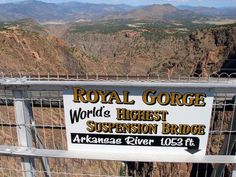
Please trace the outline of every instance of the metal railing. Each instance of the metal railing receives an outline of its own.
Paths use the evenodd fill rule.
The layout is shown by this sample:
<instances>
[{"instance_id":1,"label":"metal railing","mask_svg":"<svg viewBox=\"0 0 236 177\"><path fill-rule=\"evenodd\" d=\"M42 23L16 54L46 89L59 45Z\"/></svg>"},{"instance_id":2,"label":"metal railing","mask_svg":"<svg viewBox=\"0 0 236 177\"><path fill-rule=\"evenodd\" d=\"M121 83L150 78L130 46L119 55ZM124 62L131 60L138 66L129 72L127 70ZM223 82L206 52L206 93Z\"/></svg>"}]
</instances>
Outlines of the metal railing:
<instances>
[{"instance_id":1,"label":"metal railing","mask_svg":"<svg viewBox=\"0 0 236 177\"><path fill-rule=\"evenodd\" d=\"M19 73L18 77L12 74L7 75L1 74L0 83L0 176L25 176L29 177L36 176L122 176L128 176L130 167L129 163L122 163L125 161L141 161L153 162L151 173L152 176L192 176L210 176L214 177L223 176L235 176L235 165L236 161L235 150L236 118L236 114L235 110L236 106L235 98L236 94L236 79L230 78L236 74L232 74L225 78L217 77L200 78L183 77L169 78L165 80L157 76L101 76L57 75L26 75ZM137 157L130 152L126 159L116 157L117 161L107 161L111 155L116 156L116 154L105 153L100 155L96 161L92 155L85 152L78 153L67 150L67 146L66 131L64 119L64 107L62 95L63 91L79 85L82 86L102 86L133 87L137 86L146 87L179 88L206 88L211 89L214 93L214 100L207 151L205 156L195 156L191 155L185 156L161 155L157 157L145 151Z\"/></svg>"}]
</instances>

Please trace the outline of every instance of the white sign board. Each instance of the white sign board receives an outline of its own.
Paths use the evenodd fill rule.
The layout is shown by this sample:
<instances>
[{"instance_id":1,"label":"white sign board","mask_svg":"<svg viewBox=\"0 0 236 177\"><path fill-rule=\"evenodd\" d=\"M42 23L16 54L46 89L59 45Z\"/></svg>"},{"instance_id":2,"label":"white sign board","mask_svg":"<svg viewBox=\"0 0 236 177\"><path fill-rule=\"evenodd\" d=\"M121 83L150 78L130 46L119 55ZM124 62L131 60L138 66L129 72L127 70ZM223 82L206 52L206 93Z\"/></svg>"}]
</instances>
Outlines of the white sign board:
<instances>
[{"instance_id":1,"label":"white sign board","mask_svg":"<svg viewBox=\"0 0 236 177\"><path fill-rule=\"evenodd\" d=\"M121 152L137 151L137 154L143 151L148 151L163 154L188 154L205 155L208 137L213 101L213 95L208 89L174 89L134 87L109 87L76 87L71 90L64 91L64 105L68 150L74 150L78 151L86 149L87 150L105 150L113 152Z\"/></svg>"}]
</instances>

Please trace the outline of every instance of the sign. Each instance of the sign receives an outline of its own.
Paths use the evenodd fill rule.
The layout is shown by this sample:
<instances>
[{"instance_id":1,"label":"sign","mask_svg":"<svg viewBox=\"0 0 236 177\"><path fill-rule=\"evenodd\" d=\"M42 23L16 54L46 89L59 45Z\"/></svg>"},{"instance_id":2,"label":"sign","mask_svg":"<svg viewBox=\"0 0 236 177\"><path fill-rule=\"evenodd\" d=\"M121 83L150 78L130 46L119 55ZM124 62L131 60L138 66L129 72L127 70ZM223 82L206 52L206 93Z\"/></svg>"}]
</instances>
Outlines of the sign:
<instances>
[{"instance_id":1,"label":"sign","mask_svg":"<svg viewBox=\"0 0 236 177\"><path fill-rule=\"evenodd\" d=\"M208 137L211 114L213 102L213 95L208 89L173 89L137 87L92 87L82 86L65 91L63 96L64 100L64 108L65 114L68 150L74 150L79 151L83 149L91 150L96 149L118 152L121 151L138 151L136 152L148 151L163 154L190 154L205 155Z\"/></svg>"}]
</instances>

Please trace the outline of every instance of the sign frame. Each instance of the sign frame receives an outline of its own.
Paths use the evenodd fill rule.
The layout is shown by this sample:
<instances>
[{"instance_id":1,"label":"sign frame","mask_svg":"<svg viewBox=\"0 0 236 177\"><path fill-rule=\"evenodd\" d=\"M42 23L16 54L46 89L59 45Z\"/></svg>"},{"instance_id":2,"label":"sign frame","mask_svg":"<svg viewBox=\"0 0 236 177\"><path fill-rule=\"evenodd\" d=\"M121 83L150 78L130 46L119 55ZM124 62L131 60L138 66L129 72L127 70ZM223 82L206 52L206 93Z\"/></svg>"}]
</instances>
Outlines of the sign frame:
<instances>
[{"instance_id":1,"label":"sign frame","mask_svg":"<svg viewBox=\"0 0 236 177\"><path fill-rule=\"evenodd\" d=\"M142 152L147 150L162 155L169 154L188 155L186 154L205 155L208 138L213 101L213 93L211 89L205 88L200 88L196 89L192 88L176 88L140 87L136 86L128 87L124 86L120 87L110 86L103 86L77 86L65 91L63 96L64 100L64 104L66 125L68 148L68 150L81 152L84 150L94 151L92 150L104 150L116 153L122 152L121 154L131 151L137 151L137 155ZM72 124L70 111L74 104L73 111L81 109L88 110L89 107L101 108L102 107L107 110L121 108L129 110L152 111L167 111L169 115L161 119L170 119L169 116L174 115L173 110L169 111L170 108L178 111L184 107L189 108L200 109L196 112L202 113L202 112L206 113L205 117L206 121L202 124L198 122L191 124L191 126L198 125L205 125L198 133L200 132L200 138L191 134L191 136L187 135L172 134L168 133L164 136L161 136L160 132L154 135L138 134L130 134L118 133L117 135L105 132L101 133L97 132L83 132L87 128L78 128L79 125L84 119L77 122L77 131L69 124ZM198 105L194 104L186 105L178 105L178 103L172 103L172 105L168 104L155 107L155 110L153 107L161 103L160 100L152 103L150 99L145 102L143 96L146 90L157 91L148 93L153 96L156 94L161 93L178 94L188 94L192 94L191 98L189 96L188 100L195 96L199 93L198 98L205 99L199 101ZM140 141L146 142L145 138L154 139L153 145L156 143L156 146L137 145L124 144L125 140L121 138L122 143L117 145L109 146L112 144L98 144L85 141L86 137L85 135L89 135L92 137L98 137L100 138L105 136L110 137L119 136L127 138L127 137L140 139ZM96 95L95 90L103 92L104 93L114 91L113 97L112 101L107 98L107 100L103 99L101 93L99 96L99 101L95 100ZM170 124L172 125L177 123L183 125L188 125L189 122L185 123L180 121L174 122L171 120ZM95 116L95 117L86 119L89 121L98 119L102 121L106 121L106 119L101 119ZM76 89L80 89L80 93L85 92L79 99ZM71 138L71 133L76 134L78 141L75 141L75 137ZM90 100L86 100L86 95L90 90ZM193 110L191 109L187 111L190 116L194 114ZM178 138L182 138L182 145L178 144ZM135 104L141 102L146 105L141 104L137 108ZM141 120L141 123L150 123L150 119L146 122ZM163 126L161 122L159 120L158 127ZM85 140L81 145L80 137ZM117 117L112 113L112 118ZM206 101L206 105L201 105ZM162 108L164 107L168 107L168 109ZM120 99L117 99L117 94ZM131 104L132 100L135 103ZM189 145L194 144L194 147ZM84 108L85 105L89 105L88 106ZM186 112L182 110L183 114ZM129 120L122 120L125 122ZM186 141L188 137L190 140ZM160 140L162 144L160 147ZM115 123L113 118L112 122ZM151 103L153 105L147 105ZM173 149L173 144L175 144ZM166 120L162 122L168 121ZM83 131L79 130L83 129Z\"/></svg>"}]
</instances>

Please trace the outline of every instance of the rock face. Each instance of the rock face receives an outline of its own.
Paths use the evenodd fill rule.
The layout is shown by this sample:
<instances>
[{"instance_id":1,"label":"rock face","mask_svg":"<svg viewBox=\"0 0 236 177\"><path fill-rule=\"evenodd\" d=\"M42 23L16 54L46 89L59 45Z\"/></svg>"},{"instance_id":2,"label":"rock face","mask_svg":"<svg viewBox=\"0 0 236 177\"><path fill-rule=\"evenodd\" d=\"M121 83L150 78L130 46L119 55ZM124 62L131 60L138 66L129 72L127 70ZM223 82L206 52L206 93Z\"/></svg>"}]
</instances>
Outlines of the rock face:
<instances>
[{"instance_id":1,"label":"rock face","mask_svg":"<svg viewBox=\"0 0 236 177\"><path fill-rule=\"evenodd\" d=\"M196 42L197 51L201 52L202 56L199 61L196 68L195 69L192 74L196 73L201 75L202 76L207 76L212 73L217 72L218 74L223 72L225 71L229 73L227 69L227 66L225 66L229 61L230 60L234 58L236 51L236 28L217 28L219 29L214 29L210 30L210 32L206 30L200 31L202 32L197 32L191 36L191 39Z\"/></svg>"},{"instance_id":2,"label":"rock face","mask_svg":"<svg viewBox=\"0 0 236 177\"><path fill-rule=\"evenodd\" d=\"M65 45L63 41L54 37L46 35L42 35L35 33L27 32L19 30L8 30L0 32L0 70L5 73L13 72L13 73L17 72L36 73L40 72L45 73L49 72L54 74L58 72L65 73L78 73L82 74L86 72L83 60L87 60L86 55L79 51L74 51L69 47Z\"/></svg>"},{"instance_id":3,"label":"rock face","mask_svg":"<svg viewBox=\"0 0 236 177\"><path fill-rule=\"evenodd\" d=\"M96 61L99 61L100 65L106 70L97 71L110 74L148 75L146 74L153 75L174 76L178 75L193 76L201 76L205 77L210 75L213 73L223 72L221 68L227 65L226 60L235 58L236 48L236 28L220 27L217 28L199 30L190 34L179 37L172 36L166 37L157 41L148 40L144 38L141 32L135 32L135 35L130 35L131 33L126 31L126 30L115 33L105 34L96 32L76 33L68 33L63 37L67 42L81 49Z\"/></svg>"}]
</instances>

